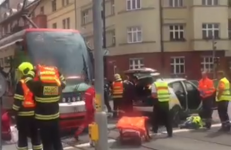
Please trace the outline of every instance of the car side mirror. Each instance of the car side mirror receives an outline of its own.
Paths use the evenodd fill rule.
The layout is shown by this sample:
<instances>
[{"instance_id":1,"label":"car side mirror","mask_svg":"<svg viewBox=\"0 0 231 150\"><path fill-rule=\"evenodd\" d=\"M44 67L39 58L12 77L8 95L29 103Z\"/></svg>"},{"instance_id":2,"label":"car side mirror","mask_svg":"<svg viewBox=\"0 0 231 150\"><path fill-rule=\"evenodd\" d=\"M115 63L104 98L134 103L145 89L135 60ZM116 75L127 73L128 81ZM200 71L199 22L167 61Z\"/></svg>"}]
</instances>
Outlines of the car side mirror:
<instances>
[{"instance_id":1,"label":"car side mirror","mask_svg":"<svg viewBox=\"0 0 231 150\"><path fill-rule=\"evenodd\" d=\"M15 42L17 52L18 51L24 51L24 49L23 42L21 41L16 41L18 42Z\"/></svg>"}]
</instances>

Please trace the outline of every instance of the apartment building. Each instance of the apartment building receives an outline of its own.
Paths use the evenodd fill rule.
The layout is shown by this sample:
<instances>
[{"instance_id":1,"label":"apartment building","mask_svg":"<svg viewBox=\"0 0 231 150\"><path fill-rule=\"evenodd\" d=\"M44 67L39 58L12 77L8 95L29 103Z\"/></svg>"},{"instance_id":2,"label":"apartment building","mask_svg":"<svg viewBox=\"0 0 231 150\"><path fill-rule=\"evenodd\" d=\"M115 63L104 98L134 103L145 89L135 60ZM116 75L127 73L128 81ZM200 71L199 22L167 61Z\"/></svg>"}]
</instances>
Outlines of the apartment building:
<instances>
[{"instance_id":1,"label":"apartment building","mask_svg":"<svg viewBox=\"0 0 231 150\"><path fill-rule=\"evenodd\" d=\"M220 57L220 63L219 67L230 73L231 57L230 49L231 25L231 12L229 0L105 0L106 30L106 43L109 54L107 60L107 69L110 77L115 72L122 72L122 70L145 67L152 67L171 76L177 76L182 77L186 76L191 79L199 79L201 69L213 70L213 49L216 49L215 52L216 57ZM92 0L46 0L39 5L33 14L34 18L43 13L46 17L46 26L49 28L67 28L78 29L84 36L89 46L93 48L93 31Z\"/></svg>"},{"instance_id":2,"label":"apartment building","mask_svg":"<svg viewBox=\"0 0 231 150\"><path fill-rule=\"evenodd\" d=\"M163 72L169 76L187 77L192 79L196 79L200 77L200 72L202 69L213 70L213 46L216 50L216 56L227 59L220 59L222 65L218 66L227 69L229 64L228 60L230 48L230 44L228 32L229 19L230 15L229 4L227 0L159 0L155 1L151 0L106 0L106 19L107 41L107 46L109 50L108 67L109 72L120 71L130 68L152 67ZM92 43L92 9L91 0L80 3L81 7L81 22L81 26L86 31L85 35L87 40Z\"/></svg>"},{"instance_id":3,"label":"apartment building","mask_svg":"<svg viewBox=\"0 0 231 150\"><path fill-rule=\"evenodd\" d=\"M122 72L122 70L145 67L152 67L171 76L186 76L192 79L196 79L200 77L200 72L202 69L213 70L213 46L216 50L216 56L220 58L220 67L225 68L229 72L230 41L229 38L229 19L231 16L228 0L155 0L105 0L106 32L106 44L109 51L109 55L107 59L107 70L111 76L116 72ZM45 5L44 10L47 15L48 27L57 28L75 28L81 31L85 38L89 46L93 48L93 29L92 0L76 1L70 1L65 0L61 1L54 1ZM55 9L52 3L55 3Z\"/></svg>"}]
</instances>

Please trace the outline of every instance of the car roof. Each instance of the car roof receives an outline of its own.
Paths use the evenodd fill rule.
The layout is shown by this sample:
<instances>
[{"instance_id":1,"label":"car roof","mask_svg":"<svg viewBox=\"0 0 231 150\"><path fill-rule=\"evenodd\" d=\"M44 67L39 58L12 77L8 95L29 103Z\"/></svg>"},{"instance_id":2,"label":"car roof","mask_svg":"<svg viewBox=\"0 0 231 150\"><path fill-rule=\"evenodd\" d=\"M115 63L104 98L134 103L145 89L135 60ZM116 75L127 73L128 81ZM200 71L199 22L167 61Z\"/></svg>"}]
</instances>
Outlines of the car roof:
<instances>
[{"instance_id":1,"label":"car roof","mask_svg":"<svg viewBox=\"0 0 231 150\"><path fill-rule=\"evenodd\" d=\"M171 83L179 81L185 81L187 79L183 78L164 78L162 79L157 79L157 81L160 80L166 81L167 83Z\"/></svg>"}]
</instances>

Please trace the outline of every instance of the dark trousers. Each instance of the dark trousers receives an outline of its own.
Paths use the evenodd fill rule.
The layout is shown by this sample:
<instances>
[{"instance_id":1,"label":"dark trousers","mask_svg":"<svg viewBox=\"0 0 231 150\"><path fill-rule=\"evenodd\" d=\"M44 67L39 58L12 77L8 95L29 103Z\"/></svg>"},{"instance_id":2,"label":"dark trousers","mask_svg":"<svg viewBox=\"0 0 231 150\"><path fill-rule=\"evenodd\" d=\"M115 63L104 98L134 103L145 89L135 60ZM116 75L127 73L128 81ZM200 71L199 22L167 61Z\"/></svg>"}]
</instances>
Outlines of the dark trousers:
<instances>
[{"instance_id":1,"label":"dark trousers","mask_svg":"<svg viewBox=\"0 0 231 150\"><path fill-rule=\"evenodd\" d=\"M108 111L111 112L112 111L111 107L109 103L109 98L108 93L104 93L104 101Z\"/></svg>"},{"instance_id":2,"label":"dark trousers","mask_svg":"<svg viewBox=\"0 0 231 150\"><path fill-rule=\"evenodd\" d=\"M121 110L122 102L122 98L113 98L113 112L114 110L113 115L115 117L117 117L119 113L118 111Z\"/></svg>"},{"instance_id":3,"label":"dark trousers","mask_svg":"<svg viewBox=\"0 0 231 150\"><path fill-rule=\"evenodd\" d=\"M171 117L172 119L169 109L169 103L167 102L156 102L154 103L153 112L153 124L152 122L153 128L153 132L156 133L158 132L158 128L162 123L166 128L167 132L169 136L172 136L172 121Z\"/></svg>"},{"instance_id":4,"label":"dark trousers","mask_svg":"<svg viewBox=\"0 0 231 150\"><path fill-rule=\"evenodd\" d=\"M217 104L219 117L223 127L229 125L229 120L228 109L229 101L221 101L217 102Z\"/></svg>"},{"instance_id":5,"label":"dark trousers","mask_svg":"<svg viewBox=\"0 0 231 150\"><path fill-rule=\"evenodd\" d=\"M210 119L212 118L212 114L213 110L212 110L214 98L213 96L208 96L210 97L202 98L202 110L200 116L202 119Z\"/></svg>"},{"instance_id":6,"label":"dark trousers","mask_svg":"<svg viewBox=\"0 0 231 150\"><path fill-rule=\"evenodd\" d=\"M59 124L59 120L57 119L58 120L46 121L38 121L38 123L40 131L41 138L43 146L43 150L63 150L63 148L60 135Z\"/></svg>"},{"instance_id":7,"label":"dark trousers","mask_svg":"<svg viewBox=\"0 0 231 150\"><path fill-rule=\"evenodd\" d=\"M18 130L18 148L21 149L27 149L28 145L28 141L27 140L29 136L31 138L32 146L33 150L41 150L42 148L41 142L37 125L36 126L36 122L34 118L35 117L18 117L16 122Z\"/></svg>"}]
</instances>

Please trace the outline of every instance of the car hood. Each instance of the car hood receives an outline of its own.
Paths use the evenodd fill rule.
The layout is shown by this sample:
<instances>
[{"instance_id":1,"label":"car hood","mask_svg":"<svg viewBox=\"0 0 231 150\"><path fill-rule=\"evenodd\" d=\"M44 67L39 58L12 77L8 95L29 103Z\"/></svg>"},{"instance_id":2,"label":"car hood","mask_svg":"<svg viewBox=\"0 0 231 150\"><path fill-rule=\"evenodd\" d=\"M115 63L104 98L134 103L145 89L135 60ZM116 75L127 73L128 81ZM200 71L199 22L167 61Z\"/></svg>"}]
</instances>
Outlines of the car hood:
<instances>
[{"instance_id":1,"label":"car hood","mask_svg":"<svg viewBox=\"0 0 231 150\"><path fill-rule=\"evenodd\" d=\"M83 92L87 90L90 86L89 84L83 83L79 83L81 84L71 85L66 85L65 89L63 89L63 93L78 92Z\"/></svg>"}]
</instances>

